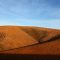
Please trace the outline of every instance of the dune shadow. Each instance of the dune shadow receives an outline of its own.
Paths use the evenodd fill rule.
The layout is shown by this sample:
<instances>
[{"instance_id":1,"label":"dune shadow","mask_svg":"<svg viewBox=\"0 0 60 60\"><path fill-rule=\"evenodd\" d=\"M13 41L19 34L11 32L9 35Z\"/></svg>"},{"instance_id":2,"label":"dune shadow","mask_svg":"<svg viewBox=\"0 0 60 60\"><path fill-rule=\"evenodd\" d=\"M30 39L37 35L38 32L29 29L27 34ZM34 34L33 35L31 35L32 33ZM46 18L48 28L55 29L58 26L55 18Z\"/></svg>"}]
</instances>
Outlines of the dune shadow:
<instances>
[{"instance_id":1,"label":"dune shadow","mask_svg":"<svg viewBox=\"0 0 60 60\"><path fill-rule=\"evenodd\" d=\"M40 44L42 44L52 42L60 39L60 34L59 34L57 35L56 35L48 40L44 41L45 42L41 42L39 41L38 43L27 46L23 46L25 47L34 46ZM42 38L43 38L43 37L42 36ZM22 48L23 48L23 47L22 47Z\"/></svg>"},{"instance_id":2,"label":"dune shadow","mask_svg":"<svg viewBox=\"0 0 60 60\"><path fill-rule=\"evenodd\" d=\"M38 54L0 54L0 59L2 60L6 60L4 59L9 60L60 60L60 55L44 55L40 54L42 55Z\"/></svg>"},{"instance_id":3,"label":"dune shadow","mask_svg":"<svg viewBox=\"0 0 60 60\"><path fill-rule=\"evenodd\" d=\"M51 37L51 38L47 40L47 38L44 42L43 39L43 38L48 37L49 33L48 32L43 30L39 30L36 28L30 28L28 29L22 28L23 32L24 31L31 36L36 40L39 42L36 44L41 44L50 42L55 41L60 39L60 34L56 34L56 35ZM32 45L37 45L35 44L34 44ZM50 34L51 34L51 33L50 32Z\"/></svg>"},{"instance_id":4,"label":"dune shadow","mask_svg":"<svg viewBox=\"0 0 60 60\"><path fill-rule=\"evenodd\" d=\"M45 37L48 36L48 32L46 31L40 30L36 28L32 28L26 29L27 28L22 28L22 30L28 34L28 35L32 37L36 40L39 41Z\"/></svg>"},{"instance_id":5,"label":"dune shadow","mask_svg":"<svg viewBox=\"0 0 60 60\"><path fill-rule=\"evenodd\" d=\"M42 44L43 43L45 43L55 41L60 39L60 34L56 35L55 36L51 38L46 41L42 42L38 42Z\"/></svg>"}]
</instances>

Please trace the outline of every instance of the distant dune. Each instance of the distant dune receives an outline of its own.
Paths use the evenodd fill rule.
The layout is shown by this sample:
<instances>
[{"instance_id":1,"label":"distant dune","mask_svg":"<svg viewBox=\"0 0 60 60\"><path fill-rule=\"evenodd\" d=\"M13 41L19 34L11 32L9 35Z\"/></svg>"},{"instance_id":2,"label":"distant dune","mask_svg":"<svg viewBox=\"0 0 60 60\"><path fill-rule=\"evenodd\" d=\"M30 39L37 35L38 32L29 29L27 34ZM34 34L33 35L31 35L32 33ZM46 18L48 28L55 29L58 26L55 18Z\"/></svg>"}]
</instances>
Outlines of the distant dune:
<instances>
[{"instance_id":1,"label":"distant dune","mask_svg":"<svg viewBox=\"0 0 60 60\"><path fill-rule=\"evenodd\" d=\"M0 26L0 53L4 53L15 54L60 54L60 30L55 29L51 29L39 27L34 27L30 26L32 27L26 26Z\"/></svg>"}]
</instances>

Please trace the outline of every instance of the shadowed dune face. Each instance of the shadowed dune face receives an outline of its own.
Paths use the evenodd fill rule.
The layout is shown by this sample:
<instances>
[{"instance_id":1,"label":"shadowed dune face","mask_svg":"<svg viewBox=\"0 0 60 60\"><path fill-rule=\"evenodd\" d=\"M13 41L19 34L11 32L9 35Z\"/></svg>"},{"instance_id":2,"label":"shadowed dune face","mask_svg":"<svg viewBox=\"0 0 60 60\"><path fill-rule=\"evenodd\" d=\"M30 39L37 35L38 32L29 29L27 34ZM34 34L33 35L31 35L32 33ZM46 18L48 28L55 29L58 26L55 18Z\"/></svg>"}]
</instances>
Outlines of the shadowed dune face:
<instances>
[{"instance_id":1,"label":"shadowed dune face","mask_svg":"<svg viewBox=\"0 0 60 60\"><path fill-rule=\"evenodd\" d=\"M60 39L60 33L58 33L55 31L42 29L36 28L37 27L31 28L24 28L23 26L22 30L26 32L27 34L31 36L40 43L42 43L55 40L58 39Z\"/></svg>"},{"instance_id":2,"label":"shadowed dune face","mask_svg":"<svg viewBox=\"0 0 60 60\"><path fill-rule=\"evenodd\" d=\"M45 49L45 51L48 50L47 46L51 48L51 46L54 46L54 43L52 43L52 45L50 46L51 42L53 42L53 41L59 41L60 40L60 30L46 29L45 28L38 28L38 27L18 27L18 26L2 26L0 27L0 51L8 50L6 51L6 53L13 52L13 53L22 53L22 54L25 53L26 54L26 53L30 53L31 52L31 53L34 53L35 52L35 53L38 53L38 52L41 53L41 51ZM17 50L15 50L15 52L14 52L14 49L19 48L19 50L17 49ZM40 45L41 43L42 45ZM45 44L47 45L45 46ZM12 51L11 49L13 49ZM9 51L10 49L11 51ZM50 43L50 44L47 43ZM21 48L21 47L23 47ZM29 48L29 47L31 47ZM38 49L40 49L38 50ZM32 52L32 51L34 51ZM56 43L56 42L55 42ZM43 43L44 43L44 44ZM45 46L45 47L44 46ZM26 47L26 48L25 48ZM46 47L46 48L45 47ZM35 51L36 51L36 52ZM1 52L2 53L2 52ZM42 53L43 53L43 52Z\"/></svg>"},{"instance_id":3,"label":"shadowed dune face","mask_svg":"<svg viewBox=\"0 0 60 60\"><path fill-rule=\"evenodd\" d=\"M47 36L48 36L48 32L46 31L40 30L36 28L32 28L26 29L27 28L22 28L23 32L24 31L31 36L36 40L39 42L43 42L43 38Z\"/></svg>"}]
</instances>

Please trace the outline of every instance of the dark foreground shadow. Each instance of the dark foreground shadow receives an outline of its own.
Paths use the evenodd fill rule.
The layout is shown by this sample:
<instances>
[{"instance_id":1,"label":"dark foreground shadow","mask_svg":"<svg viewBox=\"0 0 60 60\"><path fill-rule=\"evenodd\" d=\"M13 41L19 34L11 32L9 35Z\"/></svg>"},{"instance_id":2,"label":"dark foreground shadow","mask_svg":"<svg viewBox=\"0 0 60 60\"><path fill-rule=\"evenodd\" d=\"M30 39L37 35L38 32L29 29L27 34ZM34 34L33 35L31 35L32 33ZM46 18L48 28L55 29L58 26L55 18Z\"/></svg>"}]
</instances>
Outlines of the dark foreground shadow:
<instances>
[{"instance_id":1,"label":"dark foreground shadow","mask_svg":"<svg viewBox=\"0 0 60 60\"><path fill-rule=\"evenodd\" d=\"M60 55L41 55L37 54L39 55L35 54L31 55L32 54L28 55L24 54L25 55L17 54L0 54L0 60L60 60Z\"/></svg>"}]
</instances>

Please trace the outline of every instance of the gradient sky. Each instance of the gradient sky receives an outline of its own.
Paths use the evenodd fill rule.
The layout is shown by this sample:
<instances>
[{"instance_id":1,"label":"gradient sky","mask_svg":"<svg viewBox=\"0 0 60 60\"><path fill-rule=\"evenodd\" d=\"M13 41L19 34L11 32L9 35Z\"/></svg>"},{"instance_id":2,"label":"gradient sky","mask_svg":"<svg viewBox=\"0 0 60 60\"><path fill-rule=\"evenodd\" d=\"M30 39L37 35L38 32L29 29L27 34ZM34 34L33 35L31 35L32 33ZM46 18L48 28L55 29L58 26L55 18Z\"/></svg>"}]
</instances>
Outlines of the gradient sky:
<instances>
[{"instance_id":1,"label":"gradient sky","mask_svg":"<svg viewBox=\"0 0 60 60\"><path fill-rule=\"evenodd\" d=\"M30 26L37 26L44 27L53 28L60 29L60 0L0 0L0 25L15 25Z\"/></svg>"}]
</instances>

